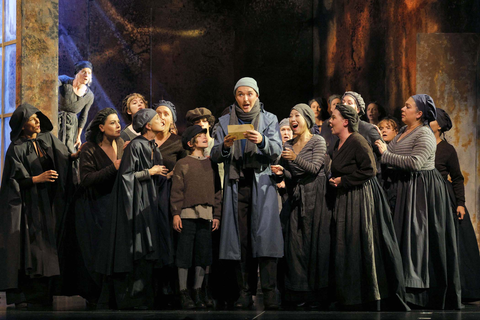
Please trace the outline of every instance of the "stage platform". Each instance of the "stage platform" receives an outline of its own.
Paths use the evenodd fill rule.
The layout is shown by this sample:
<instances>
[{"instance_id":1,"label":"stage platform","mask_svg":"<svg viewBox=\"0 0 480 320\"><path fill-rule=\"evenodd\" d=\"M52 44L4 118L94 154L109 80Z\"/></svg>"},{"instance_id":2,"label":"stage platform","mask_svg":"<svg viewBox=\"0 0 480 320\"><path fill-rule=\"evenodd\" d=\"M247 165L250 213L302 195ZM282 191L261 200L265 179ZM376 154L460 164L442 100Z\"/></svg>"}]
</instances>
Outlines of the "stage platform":
<instances>
[{"instance_id":1,"label":"stage platform","mask_svg":"<svg viewBox=\"0 0 480 320\"><path fill-rule=\"evenodd\" d=\"M118 319L122 320L131 319L202 320L245 320L249 319L262 320L288 320L307 319L311 320L318 319L339 319L344 320L348 319L403 320L480 320L480 304L466 305L464 309L459 311L445 311L417 310L409 312L345 312L333 311L295 310L263 311L260 300L258 304L258 310L254 308L244 311L215 311L211 310L207 311L143 311L86 311L85 300L79 297L55 297L53 311L41 311L17 310L12 306L1 306L0 313L0 319L33 319L37 320L52 319L87 319L91 320L100 319Z\"/></svg>"}]
</instances>

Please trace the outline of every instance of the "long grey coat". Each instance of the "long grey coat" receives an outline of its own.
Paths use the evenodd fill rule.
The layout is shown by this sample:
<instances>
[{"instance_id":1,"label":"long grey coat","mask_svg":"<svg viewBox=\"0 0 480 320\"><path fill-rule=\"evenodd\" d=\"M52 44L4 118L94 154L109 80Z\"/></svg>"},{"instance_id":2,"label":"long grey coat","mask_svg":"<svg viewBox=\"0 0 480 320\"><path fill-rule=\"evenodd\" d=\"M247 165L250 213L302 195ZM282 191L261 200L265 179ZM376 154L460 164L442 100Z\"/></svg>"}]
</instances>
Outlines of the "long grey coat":
<instances>
[{"instance_id":1,"label":"long grey coat","mask_svg":"<svg viewBox=\"0 0 480 320\"><path fill-rule=\"evenodd\" d=\"M251 233L252 253L253 257L282 257L284 253L284 245L280 221L277 194L270 167L281 153L282 145L277 117L271 113L265 111L262 104L258 129L265 139L265 145L263 149L258 148L257 159L261 165L261 169L255 169L255 179L252 186L252 200ZM220 259L235 260L241 260L241 248L238 227L238 181L228 179L229 175L232 153L225 156L222 152L224 138L228 133L228 127L230 119L230 113L219 118L218 126L214 136L215 144L211 152L211 159L215 162L225 164L225 171L222 219L221 224Z\"/></svg>"}]
</instances>

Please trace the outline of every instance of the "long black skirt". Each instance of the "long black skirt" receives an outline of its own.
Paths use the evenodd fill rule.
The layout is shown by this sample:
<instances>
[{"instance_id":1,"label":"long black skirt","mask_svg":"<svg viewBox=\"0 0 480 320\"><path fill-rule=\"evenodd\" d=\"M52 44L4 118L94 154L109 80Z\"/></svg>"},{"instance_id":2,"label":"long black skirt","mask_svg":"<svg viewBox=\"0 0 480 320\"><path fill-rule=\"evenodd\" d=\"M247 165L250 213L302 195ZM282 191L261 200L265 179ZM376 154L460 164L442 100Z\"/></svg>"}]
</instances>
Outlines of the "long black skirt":
<instances>
[{"instance_id":1,"label":"long black skirt","mask_svg":"<svg viewBox=\"0 0 480 320\"><path fill-rule=\"evenodd\" d=\"M327 208L325 196L326 192L326 176L318 176L306 186L302 186L298 201L293 201L292 196L288 199L282 211L282 221L285 221L285 287L287 291L286 299L290 301L312 301L325 300L329 298L328 289L330 282L330 260L331 226L332 212Z\"/></svg>"},{"instance_id":2,"label":"long black skirt","mask_svg":"<svg viewBox=\"0 0 480 320\"><path fill-rule=\"evenodd\" d=\"M462 300L467 301L475 301L480 300L480 254L476 236L467 208L465 206L465 214L463 220L458 220L458 241L459 261L461 284L461 288ZM448 190L452 204L452 209L455 213L457 208L456 200L452 184L448 180L447 183Z\"/></svg>"},{"instance_id":3,"label":"long black skirt","mask_svg":"<svg viewBox=\"0 0 480 320\"><path fill-rule=\"evenodd\" d=\"M461 292L459 266L459 258L456 241L455 216L453 212L445 181L436 169L416 172L410 172L389 169L387 173L388 180L384 184L389 202L392 208L395 231L399 242L403 265L407 295L406 301L415 305L435 309L461 309Z\"/></svg>"},{"instance_id":4,"label":"long black skirt","mask_svg":"<svg viewBox=\"0 0 480 320\"><path fill-rule=\"evenodd\" d=\"M409 310L404 301L405 291L400 253L394 229L390 210L384 193L380 186L376 176L361 186L346 190L342 189L337 190L336 202L333 216L335 224L334 248L335 266L335 281L336 295L339 302L344 305L356 305L388 299L397 310Z\"/></svg>"}]
</instances>

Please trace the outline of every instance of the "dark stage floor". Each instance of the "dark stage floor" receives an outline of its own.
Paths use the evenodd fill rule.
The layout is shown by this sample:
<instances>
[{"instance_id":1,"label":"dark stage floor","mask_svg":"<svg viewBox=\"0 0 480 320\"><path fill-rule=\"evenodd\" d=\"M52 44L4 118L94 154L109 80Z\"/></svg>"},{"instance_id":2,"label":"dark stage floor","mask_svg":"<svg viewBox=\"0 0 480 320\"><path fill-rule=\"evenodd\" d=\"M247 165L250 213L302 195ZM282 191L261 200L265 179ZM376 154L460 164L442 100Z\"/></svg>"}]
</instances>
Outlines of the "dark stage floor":
<instances>
[{"instance_id":1,"label":"dark stage floor","mask_svg":"<svg viewBox=\"0 0 480 320\"><path fill-rule=\"evenodd\" d=\"M471 320L480 320L480 305L466 305L464 309L460 311L433 311L429 310L405 312L337 312L331 311L327 312L319 311L263 311L259 310L239 311L191 311L187 312L183 311L85 311L85 301L79 297L56 297L54 303L54 311L29 311L17 310L13 307L9 307L0 304L0 319L33 319L37 320L48 319L161 319L174 319L178 320L183 319L187 320L194 319L203 320L210 319L214 320L218 319L237 320L256 319L260 320L273 319L283 320L304 319L364 319L387 320L434 320L438 319ZM0 301L4 302L4 296L1 296Z\"/></svg>"}]
</instances>

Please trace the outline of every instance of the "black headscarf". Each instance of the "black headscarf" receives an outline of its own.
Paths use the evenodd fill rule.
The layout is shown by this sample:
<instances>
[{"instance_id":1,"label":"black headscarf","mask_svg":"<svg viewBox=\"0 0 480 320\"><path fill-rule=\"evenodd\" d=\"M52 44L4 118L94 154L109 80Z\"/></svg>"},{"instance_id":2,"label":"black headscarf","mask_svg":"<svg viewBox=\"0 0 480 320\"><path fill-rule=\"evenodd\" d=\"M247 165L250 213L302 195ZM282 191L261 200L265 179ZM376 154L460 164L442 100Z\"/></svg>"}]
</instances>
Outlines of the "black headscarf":
<instances>
[{"instance_id":1,"label":"black headscarf","mask_svg":"<svg viewBox=\"0 0 480 320\"><path fill-rule=\"evenodd\" d=\"M9 124L11 129L10 138L11 141L14 142L19 139L22 133L24 125L33 114L36 114L40 121L40 127L42 133L49 132L54 128L51 122L48 117L44 115L41 111L26 102L18 106L12 115Z\"/></svg>"},{"instance_id":2,"label":"black headscarf","mask_svg":"<svg viewBox=\"0 0 480 320\"><path fill-rule=\"evenodd\" d=\"M445 132L450 130L452 127L452 122L450 116L444 110L440 108L436 108L436 113L437 111L436 117L437 115L436 119L441 129L441 132Z\"/></svg>"},{"instance_id":3,"label":"black headscarf","mask_svg":"<svg viewBox=\"0 0 480 320\"><path fill-rule=\"evenodd\" d=\"M355 109L348 105L338 104L337 103L336 108L342 116L343 118L348 120L349 122L350 129L354 132L358 132L359 116L359 115Z\"/></svg>"},{"instance_id":4,"label":"black headscarf","mask_svg":"<svg viewBox=\"0 0 480 320\"><path fill-rule=\"evenodd\" d=\"M437 116L436 109L433 99L428 95L426 94L419 94L412 96L419 111L422 111L423 114L424 124L427 125L431 122L435 120Z\"/></svg>"}]
</instances>

